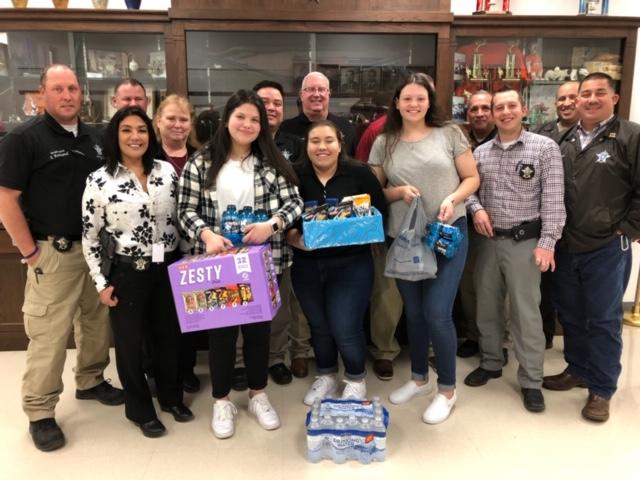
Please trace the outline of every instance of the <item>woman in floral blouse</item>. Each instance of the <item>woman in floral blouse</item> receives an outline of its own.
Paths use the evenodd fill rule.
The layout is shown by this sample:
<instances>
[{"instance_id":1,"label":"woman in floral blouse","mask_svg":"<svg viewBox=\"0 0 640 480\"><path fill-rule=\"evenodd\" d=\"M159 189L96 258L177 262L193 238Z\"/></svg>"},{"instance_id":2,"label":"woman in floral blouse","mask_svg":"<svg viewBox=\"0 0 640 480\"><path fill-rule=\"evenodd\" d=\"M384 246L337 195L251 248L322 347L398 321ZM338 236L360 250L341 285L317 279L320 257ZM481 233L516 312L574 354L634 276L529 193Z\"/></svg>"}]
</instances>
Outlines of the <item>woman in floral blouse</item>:
<instances>
[{"instance_id":1,"label":"woman in floral blouse","mask_svg":"<svg viewBox=\"0 0 640 480\"><path fill-rule=\"evenodd\" d=\"M156 139L151 122L139 107L125 107L116 113L107 127L105 138L106 165L89 175L83 198L83 251L102 303L109 306L115 344L117 370L125 393L125 416L139 426L146 437L159 437L166 431L156 414L142 368L142 341L147 338L151 346L161 410L171 413L178 423L193 420L193 414L183 403L182 381L179 372L180 336L166 267L174 259L178 241L176 214L176 199L177 177L173 167L166 161L154 160ZM103 227L115 241L115 255L110 273L102 271L100 232Z\"/></svg>"},{"instance_id":2,"label":"woman in floral blouse","mask_svg":"<svg viewBox=\"0 0 640 480\"><path fill-rule=\"evenodd\" d=\"M225 107L220 126L212 139L187 162L179 181L178 212L181 227L196 244L195 253L219 253L231 246L231 242L220 234L221 215L230 203L240 208L246 205L266 210L269 220L248 226L242 242L250 244L270 243L277 273L281 274L284 268L290 264L291 253L284 243L283 230L292 224L302 212L303 202L295 185L297 181L295 174L276 146L270 134L264 104L254 91L240 90L231 96ZM209 330L210 364L214 400L212 428L216 438L227 438L233 435L236 409L229 399L235 360L235 348L239 326ZM270 329L270 322L259 322L242 326L244 357L250 391L249 411L255 416L262 427L271 430L280 427L280 421L264 390L267 384Z\"/></svg>"}]
</instances>

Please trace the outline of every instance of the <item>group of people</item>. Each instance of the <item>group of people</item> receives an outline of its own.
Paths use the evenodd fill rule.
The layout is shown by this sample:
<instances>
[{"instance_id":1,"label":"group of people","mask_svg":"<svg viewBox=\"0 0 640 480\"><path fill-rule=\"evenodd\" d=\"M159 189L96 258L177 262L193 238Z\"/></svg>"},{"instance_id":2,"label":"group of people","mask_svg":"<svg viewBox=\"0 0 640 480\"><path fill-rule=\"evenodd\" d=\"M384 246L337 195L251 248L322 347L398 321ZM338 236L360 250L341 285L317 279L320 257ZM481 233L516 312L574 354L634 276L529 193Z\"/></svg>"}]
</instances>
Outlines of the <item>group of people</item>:
<instances>
[{"instance_id":1,"label":"group of people","mask_svg":"<svg viewBox=\"0 0 640 480\"><path fill-rule=\"evenodd\" d=\"M249 389L249 411L265 430L278 429L281 421L265 390L269 375L279 385L307 375L312 346L318 374L302 401L307 404L338 393L339 356L345 368L341 398L366 399L366 338L363 319L370 304L374 374L385 381L393 377L393 359L400 349L393 335L403 308L406 314L411 364L411 379L388 396L397 405L435 390L428 377L429 363L437 373L436 392L421 418L430 425L446 421L456 402L456 353L475 344L481 355L480 366L465 378L465 384L477 387L502 374L507 313L525 408L536 413L545 409L541 386L554 390L587 387L590 393L582 416L594 421L606 421L620 371L622 295L630 270L629 240L639 238L637 150L640 127L613 115L617 97L610 77L597 73L558 89L558 121L533 134L522 126L527 110L518 91L476 92L469 100L470 133L447 121L438 109L433 81L426 74L412 73L395 90L386 116L372 123L358 145L352 125L329 112L330 82L321 72L311 72L302 81L300 115L284 121L284 90L278 82L265 81L230 96L212 137L193 149L192 107L185 98L170 94L159 106L152 121L147 115L148 99L141 83L127 78L116 87L112 103L118 110L101 135L79 120L81 93L75 73L65 65L50 65L40 79L46 112L10 132L0 143L0 218L28 267L23 312L29 343L23 386L23 406L35 446L44 452L62 447L66 440L55 419L55 407L63 388L61 378L67 340L73 326L77 349L76 397L125 407L125 415L149 438L166 433L151 399L156 393L160 408L181 423L195 418L183 400L183 391L198 391L193 338L180 334L166 266L184 255L221 253L233 245L221 232L221 216L229 204L266 210L268 220L246 226L243 244L270 243L284 305L273 320L207 331L213 396L212 431L218 439L233 436L237 409L229 397L231 389ZM404 215L417 196L430 220L453 224L464 234L459 251L451 258L437 255L437 277L428 280L395 282L383 275L386 249L399 234ZM305 202L319 202L366 193L385 219L386 245L346 246L315 250L306 249L301 218ZM541 274L552 272L552 307L543 288L542 305L556 311L564 329L567 369L559 375L543 377L545 341L541 311ZM112 329L121 391L103 378ZM466 319L461 347L452 314L459 286ZM289 345L291 369L284 362Z\"/></svg>"}]
</instances>

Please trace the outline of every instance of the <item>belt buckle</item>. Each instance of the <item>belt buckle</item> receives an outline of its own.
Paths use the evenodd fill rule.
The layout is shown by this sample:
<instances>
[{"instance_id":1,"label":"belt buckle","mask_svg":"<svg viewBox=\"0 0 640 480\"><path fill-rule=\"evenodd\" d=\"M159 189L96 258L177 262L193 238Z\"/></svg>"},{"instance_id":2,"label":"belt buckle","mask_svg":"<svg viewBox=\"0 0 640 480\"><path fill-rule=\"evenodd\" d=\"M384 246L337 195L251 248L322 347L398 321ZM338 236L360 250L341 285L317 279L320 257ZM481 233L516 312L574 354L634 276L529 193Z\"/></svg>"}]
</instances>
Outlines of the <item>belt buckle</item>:
<instances>
[{"instance_id":1,"label":"belt buckle","mask_svg":"<svg viewBox=\"0 0 640 480\"><path fill-rule=\"evenodd\" d=\"M72 241L63 236L54 236L52 243L55 250L62 253L69 251L73 245Z\"/></svg>"},{"instance_id":2,"label":"belt buckle","mask_svg":"<svg viewBox=\"0 0 640 480\"><path fill-rule=\"evenodd\" d=\"M149 260L143 257L138 257L133 260L133 266L134 270L139 271L145 271L149 269L150 264Z\"/></svg>"}]
</instances>

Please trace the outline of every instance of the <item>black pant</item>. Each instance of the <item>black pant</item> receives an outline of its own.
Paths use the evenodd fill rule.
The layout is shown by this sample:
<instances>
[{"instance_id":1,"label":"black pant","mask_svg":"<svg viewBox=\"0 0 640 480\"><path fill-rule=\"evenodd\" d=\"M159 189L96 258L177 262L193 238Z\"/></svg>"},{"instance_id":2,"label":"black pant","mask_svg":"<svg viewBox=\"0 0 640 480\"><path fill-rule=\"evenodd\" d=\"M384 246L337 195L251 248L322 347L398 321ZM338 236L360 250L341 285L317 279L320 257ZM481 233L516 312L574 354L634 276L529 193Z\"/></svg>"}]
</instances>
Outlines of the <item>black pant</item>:
<instances>
[{"instance_id":1,"label":"black pant","mask_svg":"<svg viewBox=\"0 0 640 480\"><path fill-rule=\"evenodd\" d=\"M183 403L182 376L179 368L180 348L180 333L172 297L167 270L166 264L153 264L148 270L140 272L133 269L131 264L117 263L112 269L110 277L111 284L115 287L114 294L118 299L118 304L110 309L110 317L114 335L117 371L124 389L125 401L125 416L136 423L144 423L156 418L156 414L151 395L144 377L143 364L143 339L147 337L151 350L151 356L158 389L158 399L161 405L169 407Z\"/></svg>"},{"instance_id":2,"label":"black pant","mask_svg":"<svg viewBox=\"0 0 640 480\"><path fill-rule=\"evenodd\" d=\"M244 363L246 368L248 384L251 390L258 390L263 389L267 386L271 321L226 327L209 330L209 359L212 384L212 393L214 398L225 398L231 390L236 353L236 343L239 330L242 329Z\"/></svg>"},{"instance_id":3,"label":"black pant","mask_svg":"<svg viewBox=\"0 0 640 480\"><path fill-rule=\"evenodd\" d=\"M540 310L543 322L543 329L546 341L552 340L555 334L557 312L552 302L553 282L552 272L548 271L541 274L541 301Z\"/></svg>"}]
</instances>

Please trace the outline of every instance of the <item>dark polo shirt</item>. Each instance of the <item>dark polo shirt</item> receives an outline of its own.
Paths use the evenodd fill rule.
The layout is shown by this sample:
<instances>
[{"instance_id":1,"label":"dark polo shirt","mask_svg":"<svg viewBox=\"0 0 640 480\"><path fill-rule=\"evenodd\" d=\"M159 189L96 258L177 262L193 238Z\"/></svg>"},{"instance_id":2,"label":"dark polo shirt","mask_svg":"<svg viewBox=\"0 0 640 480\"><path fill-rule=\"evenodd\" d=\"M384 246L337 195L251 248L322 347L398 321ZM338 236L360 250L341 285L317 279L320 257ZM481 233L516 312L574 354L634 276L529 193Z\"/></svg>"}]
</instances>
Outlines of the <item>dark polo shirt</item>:
<instances>
[{"instance_id":1,"label":"dark polo shirt","mask_svg":"<svg viewBox=\"0 0 640 480\"><path fill-rule=\"evenodd\" d=\"M102 166L104 162L100 138L96 130L80 122L78 124L78 137L66 130L49 114L45 113L26 122L16 128L0 141L0 186L23 192L20 198L22 208L32 232L43 234L52 234L78 236L82 234L81 202L88 174Z\"/></svg>"},{"instance_id":2,"label":"dark polo shirt","mask_svg":"<svg viewBox=\"0 0 640 480\"><path fill-rule=\"evenodd\" d=\"M344 136L346 152L350 157L354 156L357 143L356 133L354 128L347 118L334 115L329 112L327 119L336 125ZM285 120L280 127L280 131L292 134L301 139L304 143L308 129L312 122L303 112L297 116L293 118Z\"/></svg>"}]
</instances>

